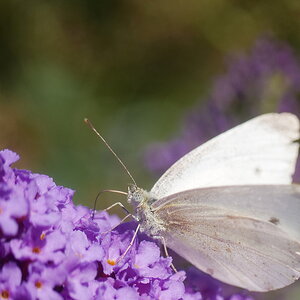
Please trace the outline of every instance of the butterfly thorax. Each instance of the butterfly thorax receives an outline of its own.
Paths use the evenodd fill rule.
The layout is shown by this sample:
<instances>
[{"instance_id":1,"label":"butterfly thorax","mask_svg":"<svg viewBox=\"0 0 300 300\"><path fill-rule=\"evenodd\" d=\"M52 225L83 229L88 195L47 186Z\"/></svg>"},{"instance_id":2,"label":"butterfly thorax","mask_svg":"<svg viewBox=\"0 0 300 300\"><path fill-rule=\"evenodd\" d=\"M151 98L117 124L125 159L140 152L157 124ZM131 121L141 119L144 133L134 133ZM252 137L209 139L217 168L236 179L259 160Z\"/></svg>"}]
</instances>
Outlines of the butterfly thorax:
<instances>
[{"instance_id":1,"label":"butterfly thorax","mask_svg":"<svg viewBox=\"0 0 300 300\"><path fill-rule=\"evenodd\" d=\"M134 185L130 185L128 188L128 192L127 201L134 206L135 212L135 216L137 220L141 225L140 230L152 236L152 237L159 236L162 231L164 230L163 223L158 217L155 212L152 208L152 205L156 200L150 193Z\"/></svg>"}]
</instances>

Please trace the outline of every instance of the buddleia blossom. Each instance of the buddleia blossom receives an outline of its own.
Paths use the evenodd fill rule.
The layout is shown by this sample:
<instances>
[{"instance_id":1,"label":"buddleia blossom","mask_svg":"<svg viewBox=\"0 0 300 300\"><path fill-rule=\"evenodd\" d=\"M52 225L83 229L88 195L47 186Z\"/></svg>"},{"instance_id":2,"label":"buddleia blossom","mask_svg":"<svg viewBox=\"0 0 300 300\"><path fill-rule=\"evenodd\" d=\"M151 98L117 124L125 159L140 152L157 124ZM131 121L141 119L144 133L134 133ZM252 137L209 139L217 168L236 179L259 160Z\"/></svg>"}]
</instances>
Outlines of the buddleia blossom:
<instances>
[{"instance_id":1,"label":"buddleia blossom","mask_svg":"<svg viewBox=\"0 0 300 300\"><path fill-rule=\"evenodd\" d=\"M174 273L170 266L172 259L163 257L157 244L145 235L139 234L126 256L121 261L117 260L126 250L131 240L137 224L133 222L123 224L112 230L120 222L119 218L112 216L105 212L97 212L93 219L91 210L87 207L74 205L72 201L74 191L65 187L57 186L50 177L12 168L11 164L19 159L18 155L8 150L0 151L0 299L15 299L19 300L40 299L60 300L65 299L101 299L108 300L112 299L149 300L153 299L170 300L200 300L209 299L197 288L185 286L184 281L186 277L185 272L181 271ZM221 291L213 288L212 293L222 300Z\"/></svg>"},{"instance_id":2,"label":"buddleia blossom","mask_svg":"<svg viewBox=\"0 0 300 300\"><path fill-rule=\"evenodd\" d=\"M155 173L161 174L177 160L192 149L213 137L255 116L269 112L291 112L300 117L300 65L291 48L283 43L269 37L258 40L249 54L234 55L228 60L226 73L217 77L207 98L198 106L187 112L179 136L168 142L152 144L146 151L145 159L148 169ZM298 166L294 179L299 182L300 176L300 169Z\"/></svg>"}]
</instances>

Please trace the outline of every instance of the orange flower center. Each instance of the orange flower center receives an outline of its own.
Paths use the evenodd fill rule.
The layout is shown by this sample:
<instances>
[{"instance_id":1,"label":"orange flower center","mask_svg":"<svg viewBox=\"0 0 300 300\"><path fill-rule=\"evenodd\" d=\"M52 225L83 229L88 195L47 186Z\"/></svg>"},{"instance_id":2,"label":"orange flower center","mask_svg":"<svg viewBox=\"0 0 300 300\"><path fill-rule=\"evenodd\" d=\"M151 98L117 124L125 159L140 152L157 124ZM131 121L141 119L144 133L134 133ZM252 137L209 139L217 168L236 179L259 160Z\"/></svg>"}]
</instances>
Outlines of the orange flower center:
<instances>
[{"instance_id":1,"label":"orange flower center","mask_svg":"<svg viewBox=\"0 0 300 300\"><path fill-rule=\"evenodd\" d=\"M114 260L112 260L108 259L107 262L108 264L113 266L116 265L116 261Z\"/></svg>"},{"instance_id":2,"label":"orange flower center","mask_svg":"<svg viewBox=\"0 0 300 300\"><path fill-rule=\"evenodd\" d=\"M9 291L5 290L4 289L1 293L1 298L5 299L9 299L10 296Z\"/></svg>"},{"instance_id":3,"label":"orange flower center","mask_svg":"<svg viewBox=\"0 0 300 300\"><path fill-rule=\"evenodd\" d=\"M33 249L32 247L32 252L38 254L42 251L41 250L39 247L34 247Z\"/></svg>"},{"instance_id":4,"label":"orange flower center","mask_svg":"<svg viewBox=\"0 0 300 300\"><path fill-rule=\"evenodd\" d=\"M42 282L40 281L36 281L35 283L35 287L39 289L43 286Z\"/></svg>"}]
</instances>

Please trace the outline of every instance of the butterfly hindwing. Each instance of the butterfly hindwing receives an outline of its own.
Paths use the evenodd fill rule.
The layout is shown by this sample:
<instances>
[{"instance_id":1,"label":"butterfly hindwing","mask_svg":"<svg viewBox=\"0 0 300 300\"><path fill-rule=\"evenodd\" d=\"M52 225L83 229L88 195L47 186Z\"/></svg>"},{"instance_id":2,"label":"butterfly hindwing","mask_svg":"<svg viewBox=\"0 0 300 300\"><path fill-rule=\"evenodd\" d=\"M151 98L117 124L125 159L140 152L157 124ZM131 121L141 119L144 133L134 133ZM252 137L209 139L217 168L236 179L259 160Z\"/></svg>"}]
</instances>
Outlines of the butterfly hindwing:
<instances>
[{"instance_id":1,"label":"butterfly hindwing","mask_svg":"<svg viewBox=\"0 0 300 300\"><path fill-rule=\"evenodd\" d=\"M152 208L157 219L163 221L165 229L163 233L169 247L203 271L224 282L254 291L267 291L277 289L290 284L300 277L300 272L300 187L295 185L263 185L253 186L233 186L190 190L166 197L155 202Z\"/></svg>"}]
</instances>

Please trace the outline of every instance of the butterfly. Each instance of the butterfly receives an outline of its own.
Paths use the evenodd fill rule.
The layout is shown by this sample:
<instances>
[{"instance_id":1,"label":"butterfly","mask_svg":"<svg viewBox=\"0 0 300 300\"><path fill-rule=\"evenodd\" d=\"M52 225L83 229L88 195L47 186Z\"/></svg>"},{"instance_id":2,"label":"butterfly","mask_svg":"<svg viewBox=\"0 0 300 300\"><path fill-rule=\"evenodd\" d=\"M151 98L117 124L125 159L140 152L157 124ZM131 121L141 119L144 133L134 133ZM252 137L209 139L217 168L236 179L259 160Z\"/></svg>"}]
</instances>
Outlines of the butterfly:
<instances>
[{"instance_id":1,"label":"butterfly","mask_svg":"<svg viewBox=\"0 0 300 300\"><path fill-rule=\"evenodd\" d=\"M139 222L138 229L155 238L161 239L167 247L173 250L192 264L220 281L252 291L264 292L285 287L300 278L300 185L292 184L292 177L294 173L298 154L299 120L295 115L288 113L270 113L256 117L221 134L196 148L177 161L162 175L149 192L140 188L135 184L129 186L126 200L134 206L134 218Z\"/></svg>"}]
</instances>

